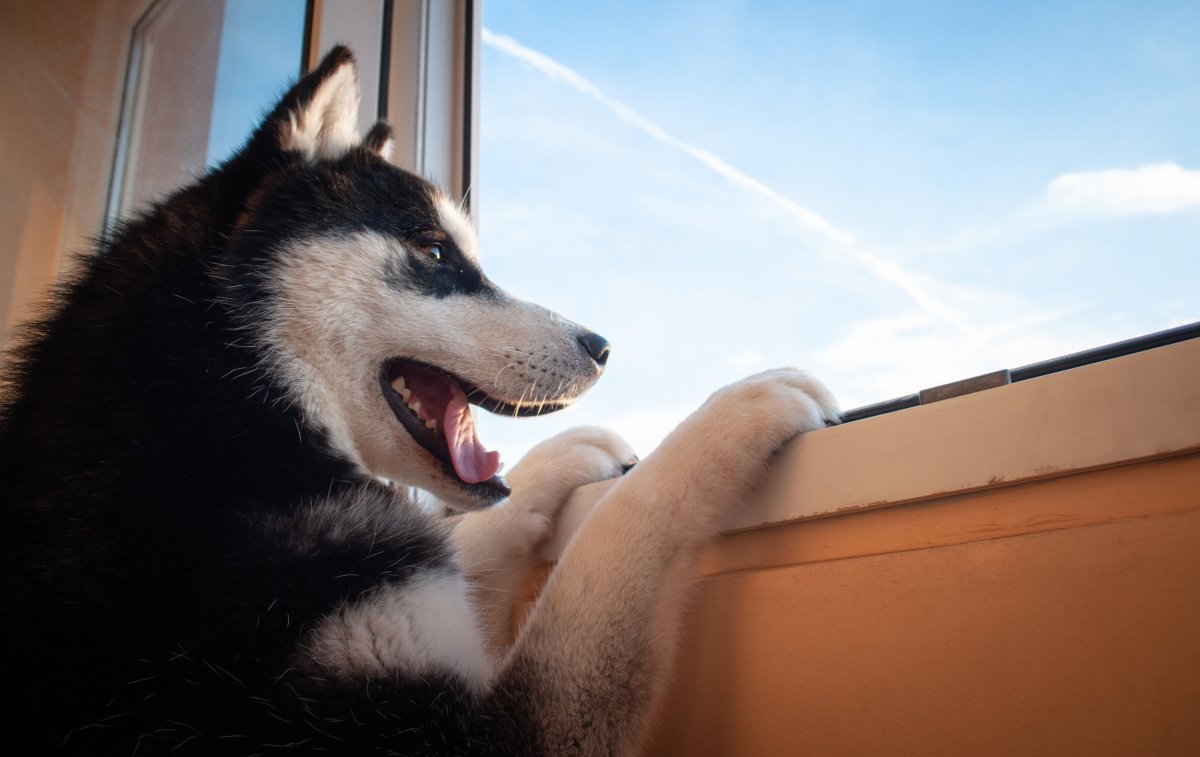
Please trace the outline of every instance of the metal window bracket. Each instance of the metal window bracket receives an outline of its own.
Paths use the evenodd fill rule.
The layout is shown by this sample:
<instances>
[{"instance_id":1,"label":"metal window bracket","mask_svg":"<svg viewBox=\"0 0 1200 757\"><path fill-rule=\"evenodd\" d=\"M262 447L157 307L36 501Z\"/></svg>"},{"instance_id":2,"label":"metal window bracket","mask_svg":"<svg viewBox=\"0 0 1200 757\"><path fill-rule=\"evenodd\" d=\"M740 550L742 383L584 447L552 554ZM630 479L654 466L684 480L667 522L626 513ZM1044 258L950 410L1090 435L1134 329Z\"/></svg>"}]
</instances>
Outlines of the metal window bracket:
<instances>
[{"instance_id":1,"label":"metal window bracket","mask_svg":"<svg viewBox=\"0 0 1200 757\"><path fill-rule=\"evenodd\" d=\"M924 405L1009 384L1012 382L1011 373L1007 368L1000 370L922 390L918 394L919 404Z\"/></svg>"}]
</instances>

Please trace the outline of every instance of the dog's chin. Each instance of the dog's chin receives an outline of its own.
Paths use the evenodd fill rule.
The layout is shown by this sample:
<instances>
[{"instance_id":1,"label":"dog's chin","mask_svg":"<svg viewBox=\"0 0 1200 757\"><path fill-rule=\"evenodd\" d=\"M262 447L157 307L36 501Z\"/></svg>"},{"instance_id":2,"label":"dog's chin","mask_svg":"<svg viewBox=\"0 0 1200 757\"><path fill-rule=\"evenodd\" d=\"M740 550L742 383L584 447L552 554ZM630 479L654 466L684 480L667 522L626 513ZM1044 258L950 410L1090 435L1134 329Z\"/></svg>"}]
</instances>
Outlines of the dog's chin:
<instances>
[{"instance_id":1,"label":"dog's chin","mask_svg":"<svg viewBox=\"0 0 1200 757\"><path fill-rule=\"evenodd\" d=\"M431 493L444 505L457 512L466 512L488 508L495 505L509 495L506 483L504 491L496 487L479 484L470 485L459 481L449 481L442 476L442 480L422 488Z\"/></svg>"},{"instance_id":2,"label":"dog's chin","mask_svg":"<svg viewBox=\"0 0 1200 757\"><path fill-rule=\"evenodd\" d=\"M422 481L413 481L414 485L433 494L444 504L459 512L486 508L496 504L511 494L511 489L507 481L503 476L496 474L481 482L469 483L460 479L450 467L421 448L414 453L420 460L422 471L419 477Z\"/></svg>"},{"instance_id":3,"label":"dog's chin","mask_svg":"<svg viewBox=\"0 0 1200 757\"><path fill-rule=\"evenodd\" d=\"M482 483L468 484L460 479L440 460L431 455L413 440L402 436L374 459L364 459L363 464L369 474L400 488L414 488L429 493L441 504L457 512L463 512L485 509L497 504L511 494L507 482L501 475Z\"/></svg>"}]
</instances>

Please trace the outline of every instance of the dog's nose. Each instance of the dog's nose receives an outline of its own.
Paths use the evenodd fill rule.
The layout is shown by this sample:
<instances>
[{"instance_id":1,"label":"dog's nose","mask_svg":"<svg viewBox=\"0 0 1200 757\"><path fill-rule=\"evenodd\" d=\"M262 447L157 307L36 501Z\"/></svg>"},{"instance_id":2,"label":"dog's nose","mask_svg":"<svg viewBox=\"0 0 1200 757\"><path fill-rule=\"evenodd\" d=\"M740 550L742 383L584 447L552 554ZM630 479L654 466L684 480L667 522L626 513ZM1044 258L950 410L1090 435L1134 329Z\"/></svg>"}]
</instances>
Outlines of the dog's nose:
<instances>
[{"instance_id":1,"label":"dog's nose","mask_svg":"<svg viewBox=\"0 0 1200 757\"><path fill-rule=\"evenodd\" d=\"M610 351L610 345L608 341L597 333L588 332L577 337L579 342L590 357L600 366L604 366L608 358Z\"/></svg>"}]
</instances>

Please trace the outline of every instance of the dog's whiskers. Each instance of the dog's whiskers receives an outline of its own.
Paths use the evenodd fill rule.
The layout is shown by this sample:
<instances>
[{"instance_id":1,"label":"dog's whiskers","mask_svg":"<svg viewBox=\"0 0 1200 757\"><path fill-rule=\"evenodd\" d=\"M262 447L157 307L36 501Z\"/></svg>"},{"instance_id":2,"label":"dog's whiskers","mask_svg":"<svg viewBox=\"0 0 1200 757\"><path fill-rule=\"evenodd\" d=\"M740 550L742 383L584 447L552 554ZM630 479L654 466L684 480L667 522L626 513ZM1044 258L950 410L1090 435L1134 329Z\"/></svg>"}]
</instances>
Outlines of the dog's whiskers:
<instances>
[{"instance_id":1,"label":"dog's whiskers","mask_svg":"<svg viewBox=\"0 0 1200 757\"><path fill-rule=\"evenodd\" d=\"M470 399L475 396L480 395L486 398L488 396L486 392L482 389L478 388L474 388L465 395Z\"/></svg>"},{"instance_id":2,"label":"dog's whiskers","mask_svg":"<svg viewBox=\"0 0 1200 757\"><path fill-rule=\"evenodd\" d=\"M533 387L532 385L527 385L522 391L520 395L516 404L517 407L521 407L524 405L526 396Z\"/></svg>"},{"instance_id":3,"label":"dog's whiskers","mask_svg":"<svg viewBox=\"0 0 1200 757\"><path fill-rule=\"evenodd\" d=\"M544 411L545 407L549 402L551 397L560 397L564 379L560 378L555 390L551 394L543 395L543 399L538 409L537 415L539 416Z\"/></svg>"},{"instance_id":4,"label":"dog's whiskers","mask_svg":"<svg viewBox=\"0 0 1200 757\"><path fill-rule=\"evenodd\" d=\"M516 362L510 362L501 368L497 373L493 381L493 385L498 386L500 385L500 377L503 372L508 369L516 366Z\"/></svg>"}]
</instances>

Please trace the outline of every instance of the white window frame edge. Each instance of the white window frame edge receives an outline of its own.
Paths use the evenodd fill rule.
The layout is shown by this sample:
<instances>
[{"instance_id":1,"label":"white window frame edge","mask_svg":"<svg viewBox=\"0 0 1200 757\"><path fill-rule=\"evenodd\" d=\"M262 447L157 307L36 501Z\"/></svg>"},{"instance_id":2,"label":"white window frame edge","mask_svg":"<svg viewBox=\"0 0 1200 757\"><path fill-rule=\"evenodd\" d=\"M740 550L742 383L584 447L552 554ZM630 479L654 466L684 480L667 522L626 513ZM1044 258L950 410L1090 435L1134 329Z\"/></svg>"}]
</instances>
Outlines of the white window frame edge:
<instances>
[{"instance_id":1,"label":"white window frame edge","mask_svg":"<svg viewBox=\"0 0 1200 757\"><path fill-rule=\"evenodd\" d=\"M481 9L479 0L393 0L388 94L389 118L397 135L394 162L433 181L470 210L478 176L478 83Z\"/></svg>"},{"instance_id":2,"label":"white window frame edge","mask_svg":"<svg viewBox=\"0 0 1200 757\"><path fill-rule=\"evenodd\" d=\"M308 44L310 65L315 66L323 53L336 44L347 44L356 54L362 96L359 127L363 133L381 116L394 127L393 163L428 178L470 209L478 182L478 81L481 26L481 2L472 0L314 0L312 8L312 33ZM385 95L386 113L380 113L381 93Z\"/></svg>"},{"instance_id":3,"label":"white window frame edge","mask_svg":"<svg viewBox=\"0 0 1200 757\"><path fill-rule=\"evenodd\" d=\"M310 29L306 58L310 71L319 64L324 54L336 45L347 45L355 55L360 93L359 132L364 135L377 119L383 38L381 31L384 13L384 0L311 0L309 25Z\"/></svg>"},{"instance_id":4,"label":"white window frame edge","mask_svg":"<svg viewBox=\"0 0 1200 757\"><path fill-rule=\"evenodd\" d=\"M1064 476L1146 460L1166 458L1200 451L1200 393L1188 378L1200 375L1200 339L1189 340L980 392L825 429L802 436L784 450L762 489L734 511L724 526L730 532L856 512ZM542 557L555 560L613 481L581 488L567 504L553 539L542 550Z\"/></svg>"},{"instance_id":5,"label":"white window frame edge","mask_svg":"<svg viewBox=\"0 0 1200 757\"><path fill-rule=\"evenodd\" d=\"M140 130L142 125L135 116L144 109L144 99L146 95L145 73L151 62L153 50L141 36L143 29L149 27L166 8L169 0L143 0L138 6L130 27L128 49L121 89L117 128L112 161L109 165L108 187L101 224L102 233L106 238L132 209L127 206L129 188L126 178L130 165L136 162L140 148Z\"/></svg>"}]
</instances>

